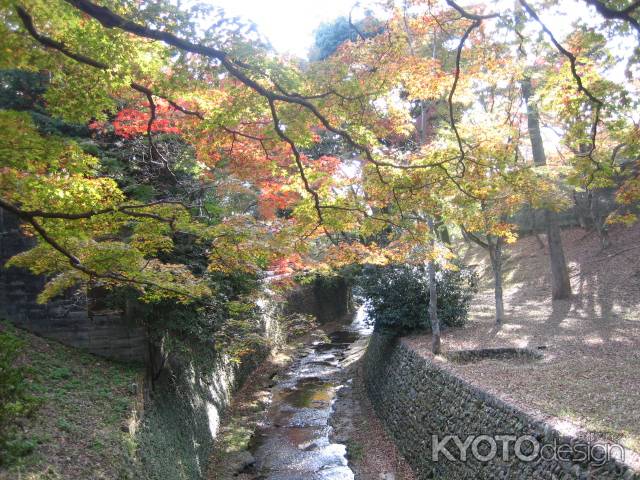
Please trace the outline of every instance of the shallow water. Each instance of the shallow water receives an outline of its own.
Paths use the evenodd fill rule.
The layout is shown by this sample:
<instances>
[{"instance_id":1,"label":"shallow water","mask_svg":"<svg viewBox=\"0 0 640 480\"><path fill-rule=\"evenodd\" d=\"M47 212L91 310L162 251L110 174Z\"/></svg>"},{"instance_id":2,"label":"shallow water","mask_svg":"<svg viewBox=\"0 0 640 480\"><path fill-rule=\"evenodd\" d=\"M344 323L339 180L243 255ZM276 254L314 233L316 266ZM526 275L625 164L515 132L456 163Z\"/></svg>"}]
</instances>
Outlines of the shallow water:
<instances>
[{"instance_id":1,"label":"shallow water","mask_svg":"<svg viewBox=\"0 0 640 480\"><path fill-rule=\"evenodd\" d=\"M341 368L341 361L350 345L361 337L368 334L369 330L362 320L362 312L358 314L352 324L328 335L329 342L316 342L308 347L304 355L291 366L273 388L273 397L266 424L256 432L253 441L253 454L256 461L255 466L261 480L354 480L354 475L348 464L345 445L330 441L332 427L329 423L336 394L340 387L337 378Z\"/></svg>"}]
</instances>

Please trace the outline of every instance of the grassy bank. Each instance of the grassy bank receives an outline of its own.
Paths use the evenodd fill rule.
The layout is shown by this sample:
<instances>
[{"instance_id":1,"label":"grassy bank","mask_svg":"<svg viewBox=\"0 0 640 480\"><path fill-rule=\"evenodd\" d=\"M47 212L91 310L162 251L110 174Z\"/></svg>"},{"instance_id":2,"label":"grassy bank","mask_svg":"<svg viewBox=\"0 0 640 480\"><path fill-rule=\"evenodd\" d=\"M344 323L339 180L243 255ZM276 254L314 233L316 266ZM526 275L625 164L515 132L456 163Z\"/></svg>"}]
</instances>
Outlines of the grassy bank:
<instances>
[{"instance_id":1,"label":"grassy bank","mask_svg":"<svg viewBox=\"0 0 640 480\"><path fill-rule=\"evenodd\" d=\"M20 420L19 431L13 441L20 444L21 455L6 459L0 470L0 479L48 480L63 479L117 479L140 478L140 466L135 457L136 445L137 408L140 404L143 367L111 362L33 335L1 323L2 331L24 342L16 363L26 367L27 393L36 398L38 405L34 414L29 418Z\"/></svg>"}]
</instances>

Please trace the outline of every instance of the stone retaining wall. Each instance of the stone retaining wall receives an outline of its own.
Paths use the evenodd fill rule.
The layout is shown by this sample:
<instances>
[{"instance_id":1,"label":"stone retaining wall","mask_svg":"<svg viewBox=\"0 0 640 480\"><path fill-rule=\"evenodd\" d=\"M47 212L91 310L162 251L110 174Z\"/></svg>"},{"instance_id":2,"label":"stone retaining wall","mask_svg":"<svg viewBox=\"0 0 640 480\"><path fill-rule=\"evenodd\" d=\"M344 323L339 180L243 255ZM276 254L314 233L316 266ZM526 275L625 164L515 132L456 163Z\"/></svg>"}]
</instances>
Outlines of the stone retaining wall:
<instances>
[{"instance_id":1,"label":"stone retaining wall","mask_svg":"<svg viewBox=\"0 0 640 480\"><path fill-rule=\"evenodd\" d=\"M365 380L368 392L377 413L420 479L547 479L551 480L580 479L610 479L639 480L640 476L625 465L613 459L602 462L580 461L579 455L584 456L586 439L564 436L552 427L468 383L413 351L402 342L375 333L371 339L364 362ZM545 447L546 457L528 461L518 458L516 451L525 457L533 454L531 441L523 441L516 450L513 439L508 442L507 461L503 460L503 441L496 440L497 454L491 459L480 461L471 454L475 439L483 435L493 436L500 435L535 438L539 445L566 445L560 459L550 459L549 449ZM451 455L449 460L441 449L436 462L433 458L434 448L448 435L458 436L463 443L471 436L476 436L467 447L467 461L459 461L460 451L452 439L443 445ZM481 457L490 454L490 440L485 439L474 444ZM596 454L602 454L604 450L595 450Z\"/></svg>"},{"instance_id":2,"label":"stone retaining wall","mask_svg":"<svg viewBox=\"0 0 640 480\"><path fill-rule=\"evenodd\" d=\"M47 280L44 276L37 276L24 269L18 268L4 268L4 263L13 256L32 247L36 240L20 234L20 222L15 216L0 209L0 319L7 319L17 326L38 335L58 341L64 344L85 350L91 353L116 360L145 362L147 358L148 344L146 331L134 315L127 312L98 308L92 305L97 298L88 298L85 290L73 290L44 304L39 304L36 300Z\"/></svg>"}]
</instances>

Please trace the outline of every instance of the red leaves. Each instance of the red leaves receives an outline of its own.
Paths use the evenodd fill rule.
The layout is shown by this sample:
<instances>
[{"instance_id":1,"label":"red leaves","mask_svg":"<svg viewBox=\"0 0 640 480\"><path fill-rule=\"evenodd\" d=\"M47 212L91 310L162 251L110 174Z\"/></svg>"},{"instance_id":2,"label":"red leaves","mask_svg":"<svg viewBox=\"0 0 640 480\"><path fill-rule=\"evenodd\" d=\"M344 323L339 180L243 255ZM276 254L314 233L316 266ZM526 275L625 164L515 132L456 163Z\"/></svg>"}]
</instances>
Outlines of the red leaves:
<instances>
[{"instance_id":1,"label":"red leaves","mask_svg":"<svg viewBox=\"0 0 640 480\"><path fill-rule=\"evenodd\" d=\"M305 267L305 263L301 256L296 253L294 253L286 257L279 259L272 263L271 268L274 275L288 275L300 271Z\"/></svg>"},{"instance_id":2,"label":"red leaves","mask_svg":"<svg viewBox=\"0 0 640 480\"><path fill-rule=\"evenodd\" d=\"M149 123L151 116L148 105L140 108L134 107L126 108L119 111L114 119L111 123L114 129L114 133L118 136L128 139L141 135L146 135L149 127ZM179 125L181 121L189 121L189 119L185 119L183 114L166 102L159 99L156 103L156 117L151 125L150 131L153 133L164 133L181 134L182 130ZM94 131L103 131L107 125L106 122L93 121L87 126Z\"/></svg>"},{"instance_id":3,"label":"red leaves","mask_svg":"<svg viewBox=\"0 0 640 480\"><path fill-rule=\"evenodd\" d=\"M112 123L116 134L124 138L132 138L138 135L143 135L147 133L150 114L146 112L133 108L120 110ZM169 133L180 134L181 130L178 126L178 118L175 114L176 110L166 102L158 102L156 108L156 118L151 125L150 132L157 133Z\"/></svg>"},{"instance_id":4,"label":"red leaves","mask_svg":"<svg viewBox=\"0 0 640 480\"><path fill-rule=\"evenodd\" d=\"M309 161L309 164L314 166L318 170L328 174L333 174L339 167L342 161L338 158L333 156L323 155L317 159Z\"/></svg>"},{"instance_id":5,"label":"red leaves","mask_svg":"<svg viewBox=\"0 0 640 480\"><path fill-rule=\"evenodd\" d=\"M258 201L258 209L261 216L265 219L270 219L274 218L277 211L290 207L299 199L299 195L295 192L284 190L282 190L283 186L274 179L271 180L260 182L260 188L261 192Z\"/></svg>"}]
</instances>

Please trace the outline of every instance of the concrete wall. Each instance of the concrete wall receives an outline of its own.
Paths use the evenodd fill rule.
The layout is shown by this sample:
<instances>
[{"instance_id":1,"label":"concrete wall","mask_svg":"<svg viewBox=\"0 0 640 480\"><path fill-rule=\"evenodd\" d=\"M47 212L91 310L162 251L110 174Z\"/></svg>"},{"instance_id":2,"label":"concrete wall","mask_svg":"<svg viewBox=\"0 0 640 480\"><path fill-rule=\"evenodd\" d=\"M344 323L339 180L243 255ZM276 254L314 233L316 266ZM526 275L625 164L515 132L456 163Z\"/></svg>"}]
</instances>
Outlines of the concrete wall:
<instances>
[{"instance_id":1,"label":"concrete wall","mask_svg":"<svg viewBox=\"0 0 640 480\"><path fill-rule=\"evenodd\" d=\"M264 348L252 353L239 364L223 355L217 355L211 345L190 345L191 349L178 348L161 359L161 365L156 365L157 372L153 390L145 408L143 423L138 436L139 452L145 473L145 480L198 480L206 478L209 462L220 425L236 391L269 353L269 348L281 343L283 334L277 319L284 301L271 292L266 291L264 297L258 302L261 312L257 320L267 344Z\"/></svg>"},{"instance_id":2,"label":"concrete wall","mask_svg":"<svg viewBox=\"0 0 640 480\"><path fill-rule=\"evenodd\" d=\"M346 280L340 277L332 277L329 279L319 278L309 284L302 285L293 290L287 297L286 313L300 313L314 315L317 321L322 324L343 319L346 315L353 313L351 287Z\"/></svg>"},{"instance_id":3,"label":"concrete wall","mask_svg":"<svg viewBox=\"0 0 640 480\"><path fill-rule=\"evenodd\" d=\"M551 480L580 479L640 479L640 475L615 460L609 460L600 465L595 462L578 461L583 440L562 435L551 427L468 383L414 352L400 341L374 333L371 339L365 358L364 372L368 393L379 416L420 479L547 479ZM473 457L471 445L467 451L467 462L459 461L459 450L451 440L444 445L453 457L452 461L440 452L438 461L433 460L434 444L433 435L439 435L435 442L442 442L446 435L457 435L463 443L469 436L496 435L532 436L541 445L557 443L571 446L572 452L562 453L562 459L537 458L533 461L524 461L516 456L515 441L507 442L509 449L506 462L502 457L503 442L497 442L497 456L483 462ZM522 442L518 451L525 456L532 455L532 443ZM477 451L482 455L489 454L490 442L477 442Z\"/></svg>"},{"instance_id":4,"label":"concrete wall","mask_svg":"<svg viewBox=\"0 0 640 480\"><path fill-rule=\"evenodd\" d=\"M95 292L93 298L88 298L85 290L76 290L45 304L39 304L35 301L46 281L45 276L35 276L26 270L18 268L4 268L4 263L14 255L33 247L34 239L26 237L20 233L18 218L0 209L0 318L6 318L19 327L41 336L109 358L127 361L145 361L147 353L147 338L145 330L136 320L135 315L124 312L91 307L100 303L96 297L100 292Z\"/></svg>"}]
</instances>

